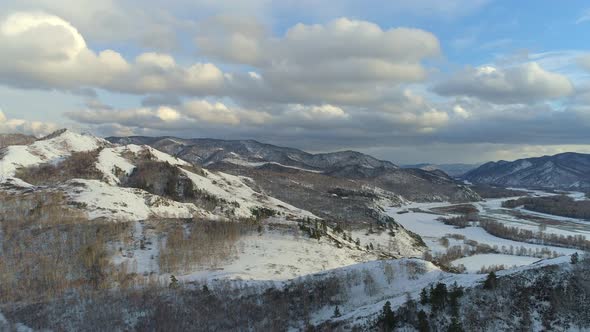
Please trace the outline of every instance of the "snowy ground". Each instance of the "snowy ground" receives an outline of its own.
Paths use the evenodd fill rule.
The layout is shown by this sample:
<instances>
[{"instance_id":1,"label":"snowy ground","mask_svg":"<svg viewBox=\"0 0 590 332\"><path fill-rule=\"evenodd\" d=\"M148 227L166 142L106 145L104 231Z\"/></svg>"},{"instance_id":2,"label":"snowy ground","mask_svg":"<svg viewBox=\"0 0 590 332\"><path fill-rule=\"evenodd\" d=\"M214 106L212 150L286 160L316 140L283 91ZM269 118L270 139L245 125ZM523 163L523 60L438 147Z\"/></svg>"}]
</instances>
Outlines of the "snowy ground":
<instances>
[{"instance_id":1,"label":"snowy ground","mask_svg":"<svg viewBox=\"0 0 590 332\"><path fill-rule=\"evenodd\" d=\"M453 261L453 265L463 264L470 273L474 272L491 265L518 266L528 265L539 260L539 257L530 257L530 253L535 255L544 248L559 255L568 255L581 250L552 246L540 245L504 239L491 235L481 228L476 226L462 228L446 225L436 219L442 216L451 216L432 213L431 209L453 205L445 202L435 203L412 203L399 207L388 208L388 213L407 229L418 234L422 237L432 253L443 253L450 247L457 245L463 245L469 240L488 245L498 250L502 254L480 254L463 258ZM583 235L590 239L590 222L580 219L568 218L533 212L522 209L509 209L501 207L503 201L516 198L493 199L472 203L479 211L480 215L501 222L506 225L535 231L539 231L539 223L533 219L538 216L546 219L546 227L542 232L567 236ZM523 247L527 249L527 256L517 256L505 254ZM556 194L535 190L528 190L530 195L539 196L550 196ZM569 196L575 199L583 199L586 194L577 192L568 192ZM449 238L448 234L457 234L465 237L465 240ZM449 244L445 245L441 244L441 238L447 237ZM514 215L515 211L522 215Z\"/></svg>"},{"instance_id":2,"label":"snowy ground","mask_svg":"<svg viewBox=\"0 0 590 332\"><path fill-rule=\"evenodd\" d=\"M399 211L407 211L413 208L418 208L427 212L430 208L450 205L447 203L413 203L400 208L394 207L388 209L388 214L392 216L395 220L409 230L418 234L422 237L430 249L434 252L445 252L447 248L442 246L438 241L443 237L450 234L458 234L464 236L468 240L473 240L493 247L504 248L515 247L515 248L524 247L535 251L547 248L562 255L572 254L576 250L559 247L546 246L514 241L500 238L490 234L480 227L475 227L457 228L453 226L447 225L436 219L443 215L423 212L414 212L410 211L402 214L398 214Z\"/></svg>"},{"instance_id":3,"label":"snowy ground","mask_svg":"<svg viewBox=\"0 0 590 332\"><path fill-rule=\"evenodd\" d=\"M402 259L398 260L371 262L352 265L318 274L313 277L327 277L334 276L341 278L354 279L355 274L363 276L370 274L375 283L376 292L368 295L364 282L357 283L353 282L349 290L350 295L343 305L339 306L342 316L338 318L332 318L334 307L326 306L312 317L312 323L317 324L329 320L339 320L359 323L366 322L373 318L376 313L380 312L385 302L389 301L394 309L404 304L408 296L418 301L420 291L424 288L439 282L444 283L449 286L455 283L460 286L467 287L472 287L484 281L487 275L475 274L456 274L445 272L428 262L417 259ZM544 266L553 265L569 266L569 257L560 257L555 259L537 260L535 263L498 272L498 276L509 275ZM393 271L392 278L388 280L387 265L389 265L389 271ZM418 274L414 268L418 267Z\"/></svg>"},{"instance_id":4,"label":"snowy ground","mask_svg":"<svg viewBox=\"0 0 590 332\"><path fill-rule=\"evenodd\" d=\"M310 238L301 233L295 223L282 220L279 224L268 225L261 233L255 232L242 236L235 245L237 251L227 259L216 263L215 265L186 267L189 273L175 273L176 278L183 281L229 279L275 281L283 281L306 275L367 261L376 260L379 255L375 252L371 252L351 246L343 246L339 248L327 237L323 237L319 240ZM160 274L158 263L159 247L158 235L145 226L144 222L135 222L132 243L126 246L111 259L114 264L126 264L131 271L146 275L153 274ZM140 248L140 239L147 243L144 248ZM161 274L162 279L167 279L169 275Z\"/></svg>"},{"instance_id":5,"label":"snowy ground","mask_svg":"<svg viewBox=\"0 0 590 332\"><path fill-rule=\"evenodd\" d=\"M466 257L451 262L455 266L463 265L468 273L476 273L483 267L487 267L503 265L508 268L515 266L517 267L531 264L540 260L540 259L532 257L508 255L504 254L480 254Z\"/></svg>"}]
</instances>

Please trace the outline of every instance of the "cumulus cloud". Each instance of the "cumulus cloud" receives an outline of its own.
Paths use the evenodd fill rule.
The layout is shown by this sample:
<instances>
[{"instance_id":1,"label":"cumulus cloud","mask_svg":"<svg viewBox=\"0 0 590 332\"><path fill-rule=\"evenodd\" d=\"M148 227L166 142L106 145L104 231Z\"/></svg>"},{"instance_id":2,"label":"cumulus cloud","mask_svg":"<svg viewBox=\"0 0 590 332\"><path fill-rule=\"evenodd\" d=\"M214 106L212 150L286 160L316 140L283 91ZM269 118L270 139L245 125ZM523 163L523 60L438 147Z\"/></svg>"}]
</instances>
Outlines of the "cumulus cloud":
<instances>
[{"instance_id":1,"label":"cumulus cloud","mask_svg":"<svg viewBox=\"0 0 590 332\"><path fill-rule=\"evenodd\" d=\"M431 33L420 29L400 28L383 29L372 22L343 18L332 20L325 24L297 24L286 31L284 35L278 38L268 35L264 29L254 21L227 17L215 20L196 40L201 51L211 58L251 65L257 68L256 72L227 74L227 94L246 99L261 99L291 103L303 103L314 104L331 103L358 104L378 99L384 87L396 86L405 83L423 81L429 72L422 61L441 55L439 40Z\"/></svg>"},{"instance_id":2,"label":"cumulus cloud","mask_svg":"<svg viewBox=\"0 0 590 332\"><path fill-rule=\"evenodd\" d=\"M238 107L231 107L219 102L212 103L205 100L192 100L185 103L172 106L144 107L133 109L89 108L79 111L65 113L67 117L80 123L95 125L115 124L123 126L163 130L168 129L194 129L206 126L223 126L256 125L265 123L271 120L272 116L268 113L243 109Z\"/></svg>"},{"instance_id":3,"label":"cumulus cloud","mask_svg":"<svg viewBox=\"0 0 590 332\"><path fill-rule=\"evenodd\" d=\"M20 133L37 136L38 137L46 135L58 129L57 125L52 123L37 121L31 121L20 119L8 118L0 109L0 133Z\"/></svg>"},{"instance_id":4,"label":"cumulus cloud","mask_svg":"<svg viewBox=\"0 0 590 332\"><path fill-rule=\"evenodd\" d=\"M544 70L540 65L535 62L531 62L516 66L505 68L499 68L491 66L486 66L474 68L468 68L449 79L436 85L433 90L442 96L469 96L500 104L529 103L553 99L571 95L574 91L574 87L568 78L560 74Z\"/></svg>"},{"instance_id":5,"label":"cumulus cloud","mask_svg":"<svg viewBox=\"0 0 590 332\"><path fill-rule=\"evenodd\" d=\"M215 65L208 63L197 63L187 67L177 65L170 55L154 53L144 53L137 56L134 63L130 63L120 54L112 50L106 50L96 53L88 47L82 35L68 22L56 16L43 13L22 12L10 15L0 23L0 42L4 51L0 54L0 83L18 87L75 90L88 87L97 87L112 91L132 93L156 93L172 91L197 95L209 93L223 85L223 73Z\"/></svg>"}]
</instances>

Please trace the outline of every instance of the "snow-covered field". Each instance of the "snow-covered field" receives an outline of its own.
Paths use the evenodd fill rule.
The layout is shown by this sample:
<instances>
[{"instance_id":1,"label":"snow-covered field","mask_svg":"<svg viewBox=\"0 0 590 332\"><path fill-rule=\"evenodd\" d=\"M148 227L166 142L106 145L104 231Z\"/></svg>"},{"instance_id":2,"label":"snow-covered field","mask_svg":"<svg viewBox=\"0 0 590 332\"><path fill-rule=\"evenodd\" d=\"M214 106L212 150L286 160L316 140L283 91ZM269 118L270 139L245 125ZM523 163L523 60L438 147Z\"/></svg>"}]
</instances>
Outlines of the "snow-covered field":
<instances>
[{"instance_id":1,"label":"snow-covered field","mask_svg":"<svg viewBox=\"0 0 590 332\"><path fill-rule=\"evenodd\" d=\"M412 208L419 208L426 211L434 207L439 207L449 205L448 203L413 203L402 207L393 207L388 209L388 214L407 229L420 235L433 252L443 252L447 249L439 243L439 240L449 234L456 234L464 236L468 240L474 240L481 244L486 244L492 247L505 248L513 247L517 248L522 247L536 251L546 248L562 255L567 255L576 252L576 250L559 247L546 246L515 241L499 238L488 233L483 229L479 227L475 227L457 228L453 226L447 225L437 220L442 215L438 214L419 212L410 212L398 214L399 211L407 211Z\"/></svg>"},{"instance_id":2,"label":"snow-covered field","mask_svg":"<svg viewBox=\"0 0 590 332\"><path fill-rule=\"evenodd\" d=\"M479 254L454 260L452 264L456 266L461 264L465 266L468 273L473 273L484 267L495 265L502 265L506 267L527 265L539 261L539 253L543 250L559 255L570 255L581 250L554 246L541 245L504 239L489 234L482 228L474 224L470 227L460 228L445 224L437 219L441 217L450 216L432 212L431 209L453 205L447 202L438 202L434 203L412 203L399 207L388 208L388 214L407 229L420 235L423 239L433 254L444 254L448 248L454 246L463 246L470 240L489 245L500 253L488 254ZM547 234L554 234L566 236L582 235L590 239L590 222L581 219L569 218L533 212L522 209L508 209L501 206L503 201L514 198L490 199L479 202L471 203L478 209L481 216L503 223L507 226L530 230L537 232L541 229L538 222L533 219L539 217L546 219L542 231ZM556 194L535 190L528 190L529 194L535 196L550 196ZM569 196L575 199L584 199L585 193L569 192ZM509 253L518 252L520 248L525 248L528 256L516 256ZM466 239L450 237L453 233ZM443 236L448 242L443 245ZM519 188L512 188L518 190L524 190Z\"/></svg>"},{"instance_id":3,"label":"snow-covered field","mask_svg":"<svg viewBox=\"0 0 590 332\"><path fill-rule=\"evenodd\" d=\"M515 266L522 266L531 264L540 260L540 259L532 257L501 254L478 254L475 255L458 259L452 262L452 265L456 266L463 265L468 273L477 273L481 268L495 266L503 265L507 268Z\"/></svg>"}]
</instances>

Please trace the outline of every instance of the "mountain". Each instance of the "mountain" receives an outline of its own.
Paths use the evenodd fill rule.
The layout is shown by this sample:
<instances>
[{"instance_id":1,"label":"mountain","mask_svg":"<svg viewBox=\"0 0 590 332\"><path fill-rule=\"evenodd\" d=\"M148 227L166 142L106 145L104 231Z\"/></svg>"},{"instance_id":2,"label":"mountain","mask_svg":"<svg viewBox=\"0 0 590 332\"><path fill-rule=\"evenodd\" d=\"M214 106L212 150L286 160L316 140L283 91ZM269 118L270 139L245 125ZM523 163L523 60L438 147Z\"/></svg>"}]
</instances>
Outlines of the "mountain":
<instances>
[{"instance_id":1,"label":"mountain","mask_svg":"<svg viewBox=\"0 0 590 332\"><path fill-rule=\"evenodd\" d=\"M115 145L101 138L80 134L67 130L61 130L27 145L10 145L0 150L0 184L14 192L35 190L36 194L61 192L65 199L65 204L76 206L92 219L96 218L140 220L152 217L253 218L259 209L266 209L295 218L314 217L311 213L294 207L252 188L247 179L220 172L211 172L147 146L131 145Z\"/></svg>"},{"instance_id":2,"label":"mountain","mask_svg":"<svg viewBox=\"0 0 590 332\"><path fill-rule=\"evenodd\" d=\"M500 161L486 163L475 169L466 173L462 178L474 183L487 184L501 186L579 190L585 190L590 189L590 154L585 154L568 152L555 155L521 159L511 162L502 160Z\"/></svg>"},{"instance_id":3,"label":"mountain","mask_svg":"<svg viewBox=\"0 0 590 332\"><path fill-rule=\"evenodd\" d=\"M208 141L207 146L170 138L150 140L151 146L138 141L106 139L62 130L28 144L10 145L0 149L0 330L28 330L28 326L38 329L64 331L93 330L244 330L280 331L285 330L378 330L384 308L395 311L396 328L414 331L424 323L444 329L487 330L508 330L516 324L504 318L514 313L519 326L541 326L548 330L561 330L587 323L587 278L590 261L572 255L575 249L512 241L487 234L478 222L461 229L446 223L466 210L487 211L481 202L466 204L410 202L417 197L426 201L473 198L468 190L439 170L404 169L357 152L341 152L315 155L251 141ZM500 268L504 264L530 265L500 272L491 286L481 287L488 277L472 271ZM532 257L511 257L516 243L520 244L519 254ZM418 302L422 290L432 290L427 300Z\"/></svg>"},{"instance_id":4,"label":"mountain","mask_svg":"<svg viewBox=\"0 0 590 332\"><path fill-rule=\"evenodd\" d=\"M354 183L366 186L379 188L413 201L439 201L443 200L460 201L470 201L479 199L478 195L441 172L433 172L417 169L404 169L388 161L384 161L359 152L352 151L312 154L293 148L281 147L250 140L183 139L170 137L135 137L113 137L107 138L110 142L120 144L145 144L184 160L206 167L223 170L237 175L245 172L254 177L267 177L269 172L274 176L304 172L306 176L314 181L304 181L312 185L320 177L324 181Z\"/></svg>"},{"instance_id":5,"label":"mountain","mask_svg":"<svg viewBox=\"0 0 590 332\"><path fill-rule=\"evenodd\" d=\"M404 168L417 168L429 171L440 170L453 177L458 177L480 166L482 164L467 164L461 163L443 164L439 164L421 163L419 164L411 164L401 166Z\"/></svg>"},{"instance_id":6,"label":"mountain","mask_svg":"<svg viewBox=\"0 0 590 332\"><path fill-rule=\"evenodd\" d=\"M328 153L312 154L294 148L280 147L251 140L186 139L170 137L150 137L134 136L132 137L110 137L106 139L111 142L119 144L136 144L149 145L157 149L191 162L206 166L220 162L226 162L238 164L250 164L270 162L286 166L297 167L310 170L322 171L333 170L350 166L371 169L395 169L399 167L390 162L379 160L368 155L353 151L347 151Z\"/></svg>"}]
</instances>

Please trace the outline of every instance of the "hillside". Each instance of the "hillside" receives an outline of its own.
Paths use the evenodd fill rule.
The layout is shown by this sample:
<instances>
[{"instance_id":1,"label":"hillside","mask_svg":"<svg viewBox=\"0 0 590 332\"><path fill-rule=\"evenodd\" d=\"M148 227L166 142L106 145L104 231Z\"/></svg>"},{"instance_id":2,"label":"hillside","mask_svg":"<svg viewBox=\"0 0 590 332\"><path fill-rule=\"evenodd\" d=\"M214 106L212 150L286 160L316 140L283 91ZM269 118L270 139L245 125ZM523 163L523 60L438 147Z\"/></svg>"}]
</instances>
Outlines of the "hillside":
<instances>
[{"instance_id":1,"label":"hillside","mask_svg":"<svg viewBox=\"0 0 590 332\"><path fill-rule=\"evenodd\" d=\"M286 177L294 170L306 173L315 178L327 176L335 182L352 180L359 184L379 188L401 196L406 199L416 201L438 201L442 200L463 201L479 200L478 195L458 183L442 172L432 172L416 169L403 169L388 161L379 160L368 155L353 151L313 154L296 149L276 146L249 140L234 141L207 139L184 139L169 137L136 137L112 137L106 139L112 142L122 144L146 144L184 160L211 168L221 168L226 172L239 173L246 168L263 171L273 170Z\"/></svg>"},{"instance_id":2,"label":"hillside","mask_svg":"<svg viewBox=\"0 0 590 332\"><path fill-rule=\"evenodd\" d=\"M404 168L417 168L429 171L440 170L453 177L458 177L480 166L482 164L467 164L463 163L441 164L422 163L418 164L411 164L401 166Z\"/></svg>"},{"instance_id":3,"label":"hillside","mask_svg":"<svg viewBox=\"0 0 590 332\"><path fill-rule=\"evenodd\" d=\"M405 316L407 304L419 299L420 291L441 284L466 288L467 295L461 300L461 311L429 315L429 324L448 327L454 317L465 327L484 323L492 329L507 325L484 315L476 316L467 309L474 305L487 309L478 299L486 272L498 270L506 284L551 273L558 287L580 276L568 265L570 255L588 246L586 224L545 214L542 218L517 208L502 208L507 197L467 203L465 198L479 198L442 172L400 168L391 163L355 152L313 155L301 151L248 141L233 144L207 140L207 147L183 145L170 139L146 141L109 140L62 130L25 145L11 145L0 149L0 312L0 327L64 330L190 330L209 329L234 331L247 326L254 330L376 330L382 308L389 301L398 318L396 325L410 330L418 324L414 316ZM580 324L582 316L570 315L567 321L547 322L548 310L528 304L533 324L559 329L568 324ZM526 284L519 284L512 292L532 292ZM417 309L434 312L432 305L424 304ZM513 192L526 197L543 193ZM514 304L508 296L503 297L506 306Z\"/></svg>"},{"instance_id":4,"label":"hillside","mask_svg":"<svg viewBox=\"0 0 590 332\"><path fill-rule=\"evenodd\" d=\"M536 188L564 189L577 190L586 190L590 189L590 155L586 154L574 153L569 152L555 155L521 159L512 162L506 161L491 162L484 164L477 168L466 173L462 178L474 183L506 186Z\"/></svg>"}]
</instances>

